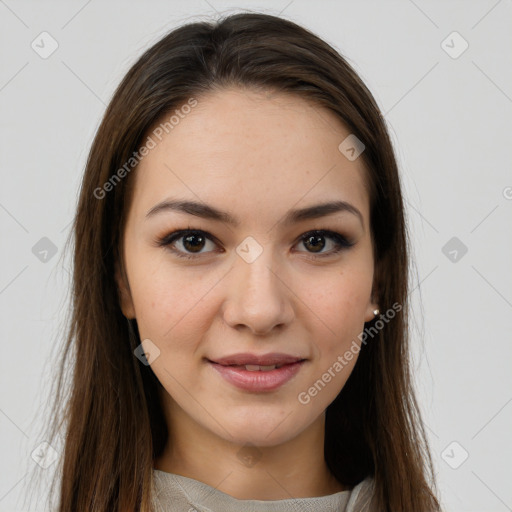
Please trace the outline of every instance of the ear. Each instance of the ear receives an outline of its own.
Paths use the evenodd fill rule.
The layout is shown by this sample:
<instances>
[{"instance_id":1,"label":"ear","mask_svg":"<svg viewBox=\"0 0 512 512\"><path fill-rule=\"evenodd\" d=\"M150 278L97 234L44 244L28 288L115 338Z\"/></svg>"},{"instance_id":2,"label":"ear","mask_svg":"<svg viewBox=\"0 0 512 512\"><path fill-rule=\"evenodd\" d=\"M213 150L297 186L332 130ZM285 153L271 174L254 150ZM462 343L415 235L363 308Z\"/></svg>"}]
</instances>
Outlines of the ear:
<instances>
[{"instance_id":1,"label":"ear","mask_svg":"<svg viewBox=\"0 0 512 512\"><path fill-rule=\"evenodd\" d=\"M136 318L135 314L135 310L127 277L125 272L121 269L121 265L118 263L116 263L115 268L115 279L117 284L120 307L124 316L129 319L133 319Z\"/></svg>"},{"instance_id":2,"label":"ear","mask_svg":"<svg viewBox=\"0 0 512 512\"><path fill-rule=\"evenodd\" d=\"M380 309L379 308L379 306L377 302L372 299L369 299L367 307L365 313L365 322L369 322L378 317L379 316L374 314L374 310Z\"/></svg>"},{"instance_id":3,"label":"ear","mask_svg":"<svg viewBox=\"0 0 512 512\"><path fill-rule=\"evenodd\" d=\"M379 288L380 265L377 264L375 267L373 284L372 288L371 297L367 305L365 313L365 322L369 322L378 317L380 315L375 315L373 311L380 309L377 298L380 297Z\"/></svg>"}]
</instances>

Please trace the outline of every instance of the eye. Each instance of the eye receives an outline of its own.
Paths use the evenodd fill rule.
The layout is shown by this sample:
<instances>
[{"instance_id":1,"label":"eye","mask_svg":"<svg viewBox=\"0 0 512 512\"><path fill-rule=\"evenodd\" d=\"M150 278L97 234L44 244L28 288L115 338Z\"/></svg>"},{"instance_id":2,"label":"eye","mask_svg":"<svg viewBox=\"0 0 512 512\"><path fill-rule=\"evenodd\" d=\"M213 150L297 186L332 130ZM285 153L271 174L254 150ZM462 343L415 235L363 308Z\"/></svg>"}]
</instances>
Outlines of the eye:
<instances>
[{"instance_id":1,"label":"eye","mask_svg":"<svg viewBox=\"0 0 512 512\"><path fill-rule=\"evenodd\" d=\"M187 229L176 231L168 235L161 239L157 240L157 245L167 247L175 253L179 257L193 259L197 257L196 255L202 254L202 250L207 244L209 241L212 245L216 245L213 237L205 232L200 230ZM204 251L208 253L213 251Z\"/></svg>"},{"instance_id":2,"label":"eye","mask_svg":"<svg viewBox=\"0 0 512 512\"><path fill-rule=\"evenodd\" d=\"M213 236L201 230L190 229L179 230L169 234L162 238L155 241L158 246L165 247L172 251L178 257L190 259L196 259L202 254L215 251L215 246L220 245ZM295 245L302 243L306 248L306 252L317 258L328 257L336 254L355 245L355 242L351 242L345 237L339 233L327 230L314 230L303 234ZM210 242L212 250L202 250L208 247ZM328 250L330 245L332 246L330 250L324 251L327 246Z\"/></svg>"},{"instance_id":3,"label":"eye","mask_svg":"<svg viewBox=\"0 0 512 512\"><path fill-rule=\"evenodd\" d=\"M355 243L350 241L345 237L339 233L327 230L314 230L301 235L299 243L302 243L308 250L306 251L315 256L321 257L330 256L336 254L355 245ZM322 252L324 248L329 246L329 243L326 243L326 239L331 241L331 246L335 246L330 250Z\"/></svg>"}]
</instances>

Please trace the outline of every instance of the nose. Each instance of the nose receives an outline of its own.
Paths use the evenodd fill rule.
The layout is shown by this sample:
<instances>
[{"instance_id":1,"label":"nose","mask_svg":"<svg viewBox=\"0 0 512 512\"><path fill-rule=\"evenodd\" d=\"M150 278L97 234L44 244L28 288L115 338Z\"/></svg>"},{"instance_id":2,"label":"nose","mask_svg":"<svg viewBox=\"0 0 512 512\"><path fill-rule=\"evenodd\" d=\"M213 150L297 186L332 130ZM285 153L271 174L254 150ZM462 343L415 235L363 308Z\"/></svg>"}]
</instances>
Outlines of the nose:
<instances>
[{"instance_id":1,"label":"nose","mask_svg":"<svg viewBox=\"0 0 512 512\"><path fill-rule=\"evenodd\" d=\"M223 310L224 321L231 327L238 330L249 329L253 335L265 335L271 333L275 329L283 329L292 322L294 317L293 300L293 293L287 285L283 272L278 270L272 256L270 249L266 248L255 261L249 263L238 256L230 273Z\"/></svg>"}]
</instances>

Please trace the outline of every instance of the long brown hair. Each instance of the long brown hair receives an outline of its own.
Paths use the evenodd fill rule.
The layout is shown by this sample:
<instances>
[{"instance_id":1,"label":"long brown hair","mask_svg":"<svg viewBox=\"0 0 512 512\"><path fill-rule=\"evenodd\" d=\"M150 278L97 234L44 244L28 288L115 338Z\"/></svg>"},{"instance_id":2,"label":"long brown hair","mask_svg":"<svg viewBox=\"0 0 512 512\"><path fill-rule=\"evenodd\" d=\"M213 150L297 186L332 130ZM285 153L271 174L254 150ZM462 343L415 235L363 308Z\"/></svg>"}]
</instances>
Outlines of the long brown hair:
<instances>
[{"instance_id":1,"label":"long brown hair","mask_svg":"<svg viewBox=\"0 0 512 512\"><path fill-rule=\"evenodd\" d=\"M230 85L295 94L335 113L350 132L364 143L363 159L370 198L371 226L376 262L375 282L376 300L382 312L401 304L400 313L382 329L375 329L371 342L362 344L360 355L348 381L326 412L325 461L340 483L352 487L368 476L374 476L376 511L429 512L439 510L432 462L418 405L413 391L408 352L408 240L399 175L393 150L384 119L371 93L345 59L326 42L291 21L265 14L243 13L225 17L218 21L190 23L172 31L147 50L128 71L108 106L89 153L73 227L72 306L69 329L62 360L57 401L64 412L55 416L54 431L65 428L65 440L59 487L59 512L149 511L153 461L161 453L167 441L167 429L158 395L160 385L149 366L142 365L133 353L140 341L135 321L127 321L121 311L115 277L116 265L122 265L120 249L132 175L136 170L136 161L126 165L146 140L149 128L190 100ZM66 368L72 368L70 382L64 377Z\"/></svg>"}]
</instances>

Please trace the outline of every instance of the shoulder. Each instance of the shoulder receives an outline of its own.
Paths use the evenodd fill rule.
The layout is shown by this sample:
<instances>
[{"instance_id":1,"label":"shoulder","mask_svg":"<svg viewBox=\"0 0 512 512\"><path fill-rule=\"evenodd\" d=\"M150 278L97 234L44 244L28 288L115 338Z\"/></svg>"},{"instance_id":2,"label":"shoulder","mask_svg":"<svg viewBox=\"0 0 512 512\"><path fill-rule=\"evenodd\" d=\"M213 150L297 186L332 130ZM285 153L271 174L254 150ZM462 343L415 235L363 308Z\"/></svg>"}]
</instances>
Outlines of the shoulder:
<instances>
[{"instance_id":1,"label":"shoulder","mask_svg":"<svg viewBox=\"0 0 512 512\"><path fill-rule=\"evenodd\" d=\"M371 504L374 493L375 485L375 481L372 476L368 476L353 488L346 508L345 512L375 512Z\"/></svg>"},{"instance_id":2,"label":"shoulder","mask_svg":"<svg viewBox=\"0 0 512 512\"><path fill-rule=\"evenodd\" d=\"M155 470L153 471L151 501L152 508L150 512L177 512L186 510L190 510L191 505L194 501L189 493L196 487L199 492L201 490L197 482L181 476L181 483L187 485L182 485L176 480L175 475ZM350 496L344 512L376 512L371 503L374 492L374 478L369 476L354 487L350 492Z\"/></svg>"},{"instance_id":3,"label":"shoulder","mask_svg":"<svg viewBox=\"0 0 512 512\"><path fill-rule=\"evenodd\" d=\"M182 489L180 489L172 474L167 473L157 470L153 470L151 490L151 512L177 512L181 510L188 510L189 508L187 501Z\"/></svg>"}]
</instances>

